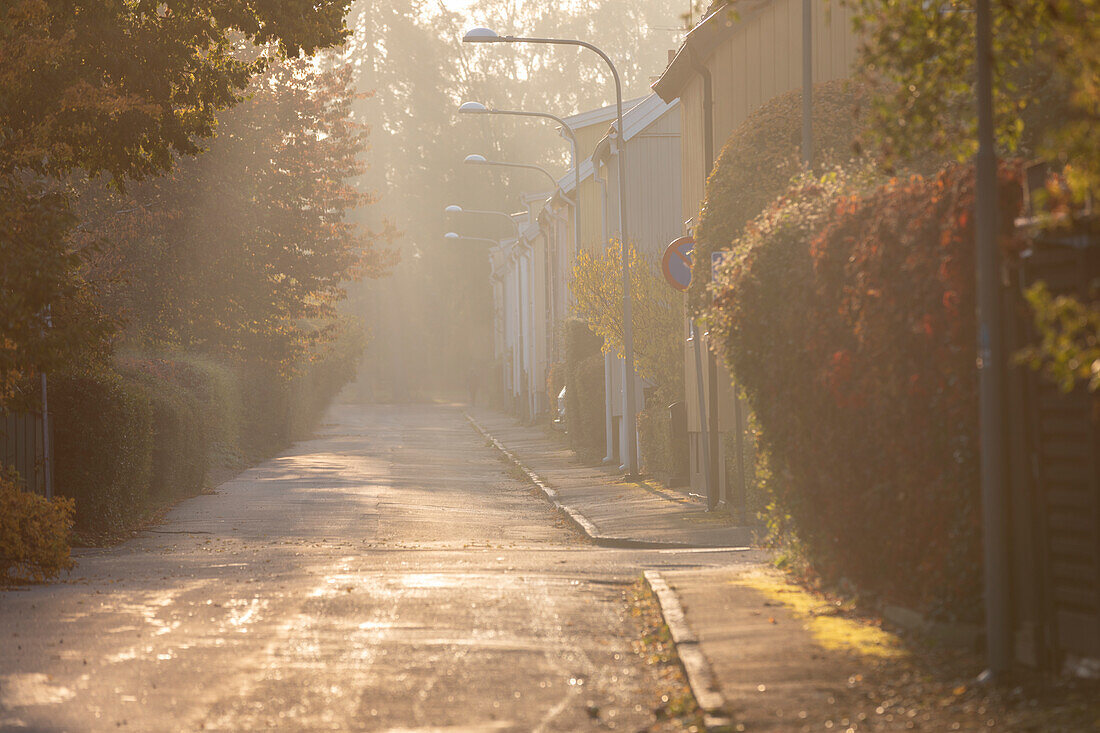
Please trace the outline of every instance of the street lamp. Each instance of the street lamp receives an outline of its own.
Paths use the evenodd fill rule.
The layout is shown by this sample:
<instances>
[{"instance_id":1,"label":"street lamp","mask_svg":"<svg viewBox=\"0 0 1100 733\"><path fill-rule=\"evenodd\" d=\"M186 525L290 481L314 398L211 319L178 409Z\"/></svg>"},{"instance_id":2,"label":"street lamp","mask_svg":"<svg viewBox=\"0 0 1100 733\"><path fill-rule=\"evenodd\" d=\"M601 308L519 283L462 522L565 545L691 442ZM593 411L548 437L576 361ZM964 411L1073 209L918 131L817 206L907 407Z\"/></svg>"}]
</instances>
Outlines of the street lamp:
<instances>
[{"instance_id":1,"label":"street lamp","mask_svg":"<svg viewBox=\"0 0 1100 733\"><path fill-rule=\"evenodd\" d=\"M574 230L574 250L579 251L581 240L580 191L580 179L578 153L578 144L574 132L564 120L550 113L518 110L504 110L492 109L479 102L469 101L461 104L458 111L465 114L479 114L534 117L548 119L558 123L569 140L571 147L571 164L574 174L574 199L573 204L575 224Z\"/></svg>"},{"instance_id":2,"label":"street lamp","mask_svg":"<svg viewBox=\"0 0 1100 733\"><path fill-rule=\"evenodd\" d=\"M496 246L502 243L498 240L482 237L474 237L462 235L455 232L448 232L444 234L444 238L451 241L475 241L488 243Z\"/></svg>"},{"instance_id":3,"label":"street lamp","mask_svg":"<svg viewBox=\"0 0 1100 733\"><path fill-rule=\"evenodd\" d=\"M488 215L506 218L512 227L517 241L518 242L520 238L520 233L518 224L512 216L502 211L482 210L474 210L464 209L457 205L449 205L443 210L449 214L461 214Z\"/></svg>"},{"instance_id":4,"label":"street lamp","mask_svg":"<svg viewBox=\"0 0 1100 733\"><path fill-rule=\"evenodd\" d=\"M463 43L524 43L577 46L591 50L602 58L609 68L615 83L617 122L619 149L617 153L619 182L619 213L622 248L623 314L623 330L624 360L626 369L625 390L624 424L627 440L626 470L628 474L635 474L638 469L635 404L635 378L632 327L632 298L629 268L627 215L625 189L626 182L625 149L625 128L623 124L622 93L620 76L614 64L605 52L591 43L573 39L558 39L503 36L488 28L475 28L464 34Z\"/></svg>"},{"instance_id":5,"label":"street lamp","mask_svg":"<svg viewBox=\"0 0 1100 733\"><path fill-rule=\"evenodd\" d=\"M464 163L472 165L479 165L516 168L535 170L546 176L551 182L556 191L558 184L557 179L546 169L536 165L531 164L495 161L488 160L483 155L477 154L470 154L464 159Z\"/></svg>"}]
</instances>

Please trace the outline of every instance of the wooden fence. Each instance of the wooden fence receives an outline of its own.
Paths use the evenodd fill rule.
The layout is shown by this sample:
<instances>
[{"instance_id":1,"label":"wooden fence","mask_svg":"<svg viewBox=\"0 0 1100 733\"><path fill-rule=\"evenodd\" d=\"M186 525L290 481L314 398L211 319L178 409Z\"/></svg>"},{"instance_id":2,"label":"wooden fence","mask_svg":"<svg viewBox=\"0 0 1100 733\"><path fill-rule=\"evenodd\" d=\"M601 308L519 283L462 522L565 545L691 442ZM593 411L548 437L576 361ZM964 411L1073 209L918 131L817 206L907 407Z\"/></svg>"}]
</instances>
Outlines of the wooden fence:
<instances>
[{"instance_id":1,"label":"wooden fence","mask_svg":"<svg viewBox=\"0 0 1100 733\"><path fill-rule=\"evenodd\" d=\"M1027 664L1061 670L1076 659L1100 659L1100 394L1090 394L1083 384L1066 394L1043 376L1024 367L1013 368L1008 389L1008 457L1012 609L1017 660ZM1088 300L1095 281L1100 278L1100 238L1065 237L1058 239L1037 239L1012 268L1012 287L1005 293L1008 316L1006 327L1007 345L1011 351L1036 339L1030 312L1023 301L1023 291L1035 282L1044 281L1053 294L1072 294Z\"/></svg>"},{"instance_id":2,"label":"wooden fence","mask_svg":"<svg viewBox=\"0 0 1100 733\"><path fill-rule=\"evenodd\" d=\"M36 413L17 413L13 414L0 414L0 465L14 468L23 480L26 489L45 495L44 446L41 414Z\"/></svg>"}]
</instances>

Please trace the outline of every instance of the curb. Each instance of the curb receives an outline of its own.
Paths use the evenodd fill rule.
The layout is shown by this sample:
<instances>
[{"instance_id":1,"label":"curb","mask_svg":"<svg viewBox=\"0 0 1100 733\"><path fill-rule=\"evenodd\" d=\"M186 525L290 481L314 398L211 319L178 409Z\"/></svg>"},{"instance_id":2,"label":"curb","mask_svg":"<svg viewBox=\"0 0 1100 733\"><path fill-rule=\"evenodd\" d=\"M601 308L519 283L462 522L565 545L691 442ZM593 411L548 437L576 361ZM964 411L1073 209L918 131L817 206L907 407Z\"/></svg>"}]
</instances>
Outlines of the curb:
<instances>
[{"instance_id":1,"label":"curb","mask_svg":"<svg viewBox=\"0 0 1100 733\"><path fill-rule=\"evenodd\" d=\"M560 501L556 490L549 486L546 481L528 467L512 452L505 447L499 440L486 430L470 415L464 412L466 420L503 455L523 472L530 482L534 484L554 506L570 520L578 530L599 546L620 549L693 549L702 547L698 544L642 540L602 535L595 524L582 513Z\"/></svg>"},{"instance_id":2,"label":"curb","mask_svg":"<svg viewBox=\"0 0 1100 733\"><path fill-rule=\"evenodd\" d=\"M733 723L726 711L725 699L718 690L710 666L702 652L697 638L686 622L682 608L677 596L658 571L648 570L643 573L645 581L658 600L662 614L677 651L678 658L687 678L690 689L704 716L704 726L707 731L729 731Z\"/></svg>"}]
</instances>

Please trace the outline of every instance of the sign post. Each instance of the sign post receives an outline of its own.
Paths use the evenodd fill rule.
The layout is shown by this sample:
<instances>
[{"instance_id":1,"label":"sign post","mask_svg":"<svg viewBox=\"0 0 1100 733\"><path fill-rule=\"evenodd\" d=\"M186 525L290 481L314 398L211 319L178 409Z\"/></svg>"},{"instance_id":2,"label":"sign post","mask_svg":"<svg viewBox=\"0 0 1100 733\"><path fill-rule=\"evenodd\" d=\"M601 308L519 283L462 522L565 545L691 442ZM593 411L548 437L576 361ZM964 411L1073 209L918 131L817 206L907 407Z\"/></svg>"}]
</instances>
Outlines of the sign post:
<instances>
[{"instance_id":1,"label":"sign post","mask_svg":"<svg viewBox=\"0 0 1100 733\"><path fill-rule=\"evenodd\" d=\"M693 345L698 406L700 420L705 484L708 509L716 508L718 500L718 487L711 461L711 439L707 408L707 402L704 384L703 355L701 345L701 337L693 320L689 318L690 332L689 342ZM679 291L686 292L692 279L692 253L695 239L691 236L683 236L671 242L666 249L662 261L662 271L670 286Z\"/></svg>"}]
</instances>

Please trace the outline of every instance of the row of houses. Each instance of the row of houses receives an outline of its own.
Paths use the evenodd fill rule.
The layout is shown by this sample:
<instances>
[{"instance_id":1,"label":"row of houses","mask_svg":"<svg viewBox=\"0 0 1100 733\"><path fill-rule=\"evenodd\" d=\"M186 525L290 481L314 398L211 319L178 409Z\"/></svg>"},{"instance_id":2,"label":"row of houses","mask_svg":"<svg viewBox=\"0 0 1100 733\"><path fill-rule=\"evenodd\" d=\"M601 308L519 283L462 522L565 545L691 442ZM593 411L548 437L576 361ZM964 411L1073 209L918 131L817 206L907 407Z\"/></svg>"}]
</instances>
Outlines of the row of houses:
<instances>
[{"instance_id":1,"label":"row of houses","mask_svg":"<svg viewBox=\"0 0 1100 733\"><path fill-rule=\"evenodd\" d=\"M580 147L579 190L572 170L557 183L556 189L527 197L527 211L516 217L520 238L495 247L492 262L497 320L496 355L509 367L501 377L518 415L533 419L555 408L546 389L549 368L564 358L559 325L570 313L570 275L578 252L598 250L619 235L617 155L626 155L625 193L631 238L639 253L657 262L670 241L691 234L704 202L707 181L723 143L752 113L782 94L849 77L857 61L858 45L848 7L825 0L742 0L717 4L676 50L648 96L627 102L620 145L614 107L591 110L566 119ZM1009 403L1011 443L1006 501L1011 505L1008 546L1002 549L1007 567L1009 638L998 641L1018 663L1054 667L1100 658L1100 453L1100 430L1084 395L1057 395L1036 376L1016 370ZM744 416L729 375L711 357L705 334L694 334L685 315L682 335L687 464L691 488L715 504L736 508L742 487L726 486L727 447L736 444L723 436L740 434ZM606 462L623 462L627 451L626 430L635 430L632 416L642 409L643 384L636 382L635 405L626 405L626 374L621 358L604 356ZM1021 260L1021 282L1042 278L1069 292L1086 292L1086 272L1095 272L1095 249L1088 266L1078 245L1041 247L1037 241L1035 252ZM1025 344L1028 325L1016 318L1012 343ZM692 278L709 277L711 262L694 262ZM1004 297L1019 299L1019 289L1007 288ZM579 237L573 235L579 211Z\"/></svg>"},{"instance_id":2,"label":"row of houses","mask_svg":"<svg viewBox=\"0 0 1100 733\"><path fill-rule=\"evenodd\" d=\"M803 84L804 8L810 7L813 83L846 78L855 63L857 44L848 10L823 0L747 0L730 5L720 3L689 33L678 50L669 52L669 63L646 97L625 101L621 144L614 105L580 113L563 120L577 139L579 178L572 169L559 180L555 190L525 196L526 211L515 216L519 229L518 241L499 244L492 252L495 314L495 355L504 366L501 379L517 414L529 420L556 409L546 388L550 366L564 359L560 325L570 312L570 278L577 253L598 250L619 237L618 155L626 155L625 194L630 240L641 256L658 263L670 242L691 233L705 196L705 183L723 141L755 108ZM732 489L724 484L725 441L720 436L742 422L731 382L709 355L705 335L693 340L686 317L684 324L684 367L689 478L692 489L709 497L713 505L727 500ZM635 429L631 417L644 407L645 384L635 375L634 405L626 405L624 360L608 353L605 357L605 461L626 465L627 429ZM707 276L711 265L705 262L694 277Z\"/></svg>"}]
</instances>

